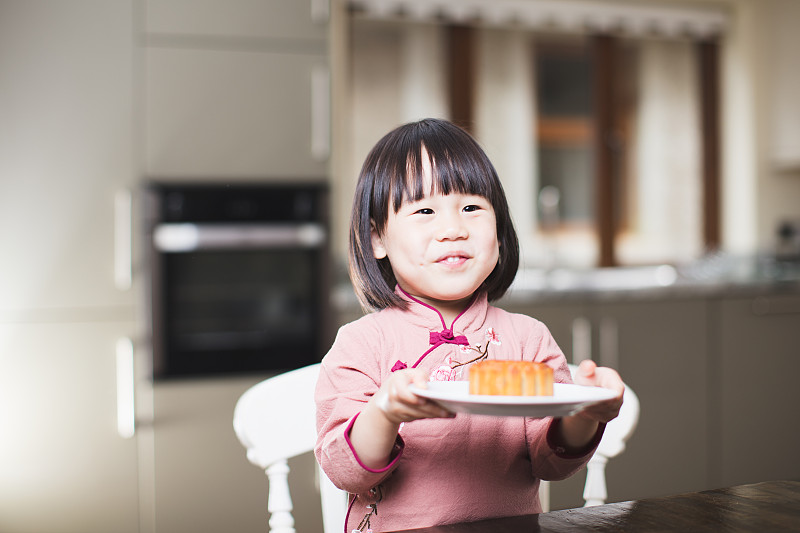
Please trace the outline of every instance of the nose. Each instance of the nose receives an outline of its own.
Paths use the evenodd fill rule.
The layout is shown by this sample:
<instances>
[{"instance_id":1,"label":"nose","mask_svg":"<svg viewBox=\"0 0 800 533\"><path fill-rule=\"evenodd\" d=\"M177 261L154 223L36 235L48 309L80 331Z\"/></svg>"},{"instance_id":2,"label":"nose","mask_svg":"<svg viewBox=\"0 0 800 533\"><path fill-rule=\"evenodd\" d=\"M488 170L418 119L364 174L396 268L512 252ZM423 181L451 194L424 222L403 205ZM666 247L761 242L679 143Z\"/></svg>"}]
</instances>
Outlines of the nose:
<instances>
[{"instance_id":1,"label":"nose","mask_svg":"<svg viewBox=\"0 0 800 533\"><path fill-rule=\"evenodd\" d=\"M468 235L468 231L466 226L458 213L440 215L439 223L438 240L442 241L467 239Z\"/></svg>"}]
</instances>

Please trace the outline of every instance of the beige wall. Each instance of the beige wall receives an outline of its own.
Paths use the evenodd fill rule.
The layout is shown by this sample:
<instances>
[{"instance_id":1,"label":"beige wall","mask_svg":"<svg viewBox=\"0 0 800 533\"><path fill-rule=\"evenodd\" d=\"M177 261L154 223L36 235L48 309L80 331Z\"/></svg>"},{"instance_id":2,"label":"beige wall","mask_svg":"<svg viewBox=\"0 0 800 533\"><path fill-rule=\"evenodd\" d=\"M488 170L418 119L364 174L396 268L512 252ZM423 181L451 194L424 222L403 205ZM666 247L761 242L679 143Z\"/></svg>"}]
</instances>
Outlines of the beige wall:
<instances>
[{"instance_id":1,"label":"beige wall","mask_svg":"<svg viewBox=\"0 0 800 533\"><path fill-rule=\"evenodd\" d=\"M723 239L726 249L735 252L762 252L774 249L776 228L782 220L800 220L800 102L796 96L800 91L800 57L795 53L800 47L800 35L796 24L800 17L800 3L792 0L767 0L756 2L745 0L718 0L731 7L732 23L726 42L723 64L723 191Z\"/></svg>"},{"instance_id":2,"label":"beige wall","mask_svg":"<svg viewBox=\"0 0 800 533\"><path fill-rule=\"evenodd\" d=\"M755 64L757 68L754 78L755 83L757 118L757 130L762 141L759 145L756 176L757 200L757 242L768 243L773 242L775 229L779 222L786 219L792 219L800 223L800 97L800 57L797 52L800 48L800 32L797 27L800 20L800 2L793 0L772 0L765 2L757 17Z\"/></svg>"}]
</instances>

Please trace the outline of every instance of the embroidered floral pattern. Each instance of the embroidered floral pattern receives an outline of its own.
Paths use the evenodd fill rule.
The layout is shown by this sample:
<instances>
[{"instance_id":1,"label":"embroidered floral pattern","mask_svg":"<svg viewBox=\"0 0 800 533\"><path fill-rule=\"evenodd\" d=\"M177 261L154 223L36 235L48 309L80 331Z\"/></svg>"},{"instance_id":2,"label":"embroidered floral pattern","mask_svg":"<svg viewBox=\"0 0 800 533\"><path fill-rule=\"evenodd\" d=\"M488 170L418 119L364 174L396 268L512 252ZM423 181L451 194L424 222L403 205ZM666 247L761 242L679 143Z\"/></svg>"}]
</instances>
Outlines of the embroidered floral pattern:
<instances>
[{"instance_id":1,"label":"embroidered floral pattern","mask_svg":"<svg viewBox=\"0 0 800 533\"><path fill-rule=\"evenodd\" d=\"M439 339L446 337L452 341L452 339L457 339L458 352L467 356L476 352L478 356L464 362L457 361L448 355L444 363L432 369L428 379L431 381L454 381L459 379L460 372L457 368L488 358L488 345L493 344L498 346L502 344L499 335L493 327L488 327L484 333L485 345L480 344L473 346L466 344L466 337L462 336L454 337L451 331L447 330L440 332L431 332L431 343L441 344L449 341ZM390 371L393 372L407 368L407 364L399 360L394 363ZM453 341L448 343L455 344Z\"/></svg>"},{"instance_id":2,"label":"embroidered floral pattern","mask_svg":"<svg viewBox=\"0 0 800 533\"><path fill-rule=\"evenodd\" d=\"M501 345L501 342L499 336L495 331L493 327L489 327L485 333L485 338L489 343L497 345Z\"/></svg>"},{"instance_id":3,"label":"embroidered floral pattern","mask_svg":"<svg viewBox=\"0 0 800 533\"><path fill-rule=\"evenodd\" d=\"M486 342L485 346L479 344L475 346L463 345L459 346L460 352L466 355L472 352L477 352L478 356L465 362L451 361L450 365L452 369L467 365L488 358L488 348L490 344L501 345L500 335L492 327L488 327L484 335Z\"/></svg>"},{"instance_id":4,"label":"embroidered floral pattern","mask_svg":"<svg viewBox=\"0 0 800 533\"><path fill-rule=\"evenodd\" d=\"M455 367L453 366L454 362L451 356L447 356L445 363L433 369L430 374L429 379L431 381L454 381L457 379L458 373Z\"/></svg>"},{"instance_id":5,"label":"embroidered floral pattern","mask_svg":"<svg viewBox=\"0 0 800 533\"><path fill-rule=\"evenodd\" d=\"M367 505L367 512L364 517L358 525L357 528L352 530L352 533L373 533L370 522L373 515L377 517L377 505L382 499L382 489L380 485L369 490L371 496L375 497L376 501Z\"/></svg>"}]
</instances>

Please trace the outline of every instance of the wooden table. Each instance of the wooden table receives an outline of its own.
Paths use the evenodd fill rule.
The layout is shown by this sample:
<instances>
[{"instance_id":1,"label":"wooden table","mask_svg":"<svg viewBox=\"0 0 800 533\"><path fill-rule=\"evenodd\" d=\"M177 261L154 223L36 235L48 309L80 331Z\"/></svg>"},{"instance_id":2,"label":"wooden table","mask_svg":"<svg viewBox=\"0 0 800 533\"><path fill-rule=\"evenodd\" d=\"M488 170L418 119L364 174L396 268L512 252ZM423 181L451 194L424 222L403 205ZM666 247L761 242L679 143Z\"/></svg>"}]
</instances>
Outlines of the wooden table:
<instances>
[{"instance_id":1,"label":"wooden table","mask_svg":"<svg viewBox=\"0 0 800 533\"><path fill-rule=\"evenodd\" d=\"M600 533L745 533L800 532L800 481L774 481L658 498L653 498L531 515L487 520L408 530L403 533L576 533L581 532Z\"/></svg>"}]
</instances>

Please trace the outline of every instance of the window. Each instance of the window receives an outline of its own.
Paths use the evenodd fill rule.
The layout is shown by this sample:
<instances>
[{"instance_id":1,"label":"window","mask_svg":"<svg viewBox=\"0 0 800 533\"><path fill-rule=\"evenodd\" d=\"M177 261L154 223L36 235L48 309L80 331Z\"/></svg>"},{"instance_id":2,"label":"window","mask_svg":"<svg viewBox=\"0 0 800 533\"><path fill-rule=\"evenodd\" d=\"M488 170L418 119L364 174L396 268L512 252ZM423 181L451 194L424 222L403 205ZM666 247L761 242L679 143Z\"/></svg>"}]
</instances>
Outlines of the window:
<instances>
[{"instance_id":1,"label":"window","mask_svg":"<svg viewBox=\"0 0 800 533\"><path fill-rule=\"evenodd\" d=\"M674 35L670 37L593 35L588 33L541 31L530 29L424 23L405 18L377 21L355 15L351 20L350 85L352 89L353 167L355 173L368 149L384 132L400 123L430 115L453 119L470 130L484 147L501 175L520 236L524 266L565 266L582 267L689 262L719 244L718 143L717 44Z\"/></svg>"},{"instance_id":2,"label":"window","mask_svg":"<svg viewBox=\"0 0 800 533\"><path fill-rule=\"evenodd\" d=\"M696 44L687 40L631 39L585 36L538 36L534 42L536 120L537 180L539 231L551 234L563 256L557 262L581 262L602 266L687 261L699 257L709 244L703 220L705 195L703 173L704 147L700 69ZM581 247L583 254L570 249Z\"/></svg>"}]
</instances>

